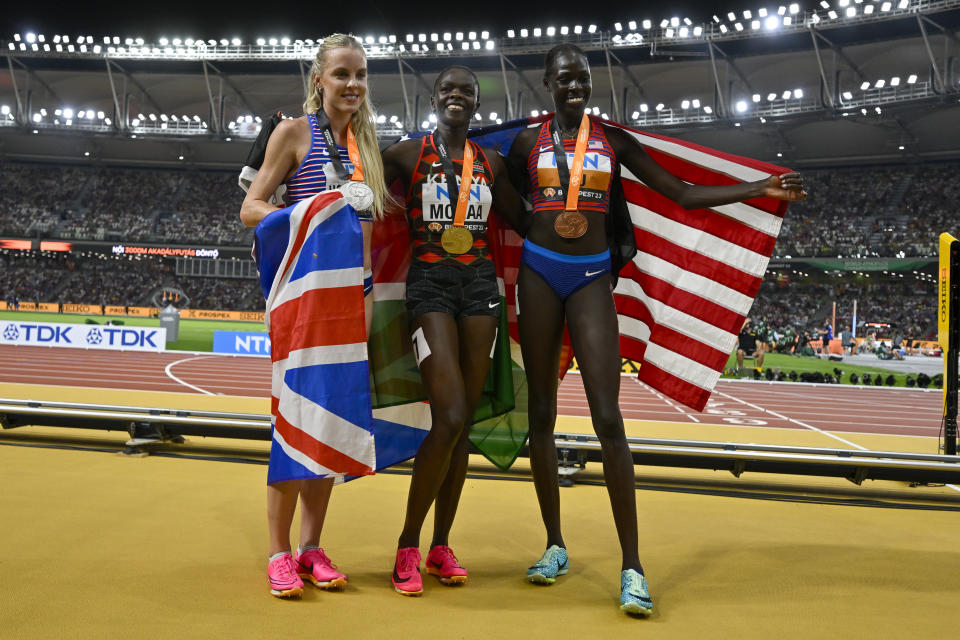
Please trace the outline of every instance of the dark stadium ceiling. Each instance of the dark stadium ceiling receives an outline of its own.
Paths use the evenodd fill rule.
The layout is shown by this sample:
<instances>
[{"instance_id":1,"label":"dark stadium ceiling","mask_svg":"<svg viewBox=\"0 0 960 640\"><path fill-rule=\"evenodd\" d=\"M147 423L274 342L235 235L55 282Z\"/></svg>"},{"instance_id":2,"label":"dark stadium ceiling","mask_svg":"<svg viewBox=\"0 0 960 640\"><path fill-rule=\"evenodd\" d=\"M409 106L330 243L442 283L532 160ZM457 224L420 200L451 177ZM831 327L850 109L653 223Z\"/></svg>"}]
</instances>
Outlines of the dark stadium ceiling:
<instances>
[{"instance_id":1,"label":"dark stadium ceiling","mask_svg":"<svg viewBox=\"0 0 960 640\"><path fill-rule=\"evenodd\" d=\"M737 0L726 5L693 3L689 14L718 33L711 17L716 10L731 32L712 40L713 63L706 40L653 38L652 31L628 46L612 39L629 30L628 20L645 16L585 16L580 9L565 12L569 25L597 20L598 33L581 41L590 51L594 85L592 106L609 117L727 151L796 166L908 161L960 157L960 38L960 0L910 1L923 10L923 20L911 11L896 19L841 21L809 28L770 32L745 30L738 38L727 13L744 3ZM222 57L210 61L113 58L108 68L104 55L72 56L22 50L28 27L48 34L90 32L98 43L103 36L158 38L184 37L151 18L149 30L125 24L122 12L93 26L80 17L66 25L33 26L9 12L2 23L19 30L0 34L5 63L0 70L0 105L15 110L18 92L29 120L42 113L43 126L0 126L0 159L155 164L187 163L198 166L237 166L250 144L225 126L239 117L263 115L278 109L299 115L304 65L294 57L270 60L255 56ZM543 51L562 39L509 39L507 29L546 27L546 21L514 14L506 22L499 12L488 21L472 20L468 29L490 29L496 50L414 55L370 56L371 93L381 114L403 118L406 86L409 128L430 127L428 99L434 73L448 64L461 63L476 69L480 78L483 124L495 113L504 120L511 106L515 116L550 108L540 82ZM188 117L191 127L213 122L211 106L223 101L220 133L199 135L137 135L129 125L141 115ZM233 21L235 10L216 31L202 14L194 23L195 37L234 37L229 25L258 23L262 30L239 34L244 38L309 36L285 31L254 13ZM117 103L128 112L124 131L80 131L51 126L57 109L96 113L117 121ZM415 22L397 18L393 30L347 22L323 21L325 26L375 34L403 34L448 28L433 13ZM879 17L880 0L828 0L832 6L858 8L874 4ZM369 16L388 15L393 6L354 2L354 16L370 4ZM289 13L284 24L301 25L304 19ZM799 5L825 13L818 2ZM680 6L670 8L675 17L686 15ZM615 20L622 20L622 32L614 31ZM778 3L767 4L774 16ZM821 91L825 78L832 90Z\"/></svg>"}]
</instances>

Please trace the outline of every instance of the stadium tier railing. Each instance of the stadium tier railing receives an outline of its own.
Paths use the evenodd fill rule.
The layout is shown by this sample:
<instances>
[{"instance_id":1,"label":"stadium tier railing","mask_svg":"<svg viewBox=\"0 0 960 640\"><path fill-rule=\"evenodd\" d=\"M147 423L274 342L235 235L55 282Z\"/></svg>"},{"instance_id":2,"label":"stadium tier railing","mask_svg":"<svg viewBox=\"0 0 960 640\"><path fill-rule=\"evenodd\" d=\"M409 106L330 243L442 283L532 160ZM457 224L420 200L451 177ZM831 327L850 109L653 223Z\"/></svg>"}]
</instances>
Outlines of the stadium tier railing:
<instances>
[{"instance_id":1,"label":"stadium tier railing","mask_svg":"<svg viewBox=\"0 0 960 640\"><path fill-rule=\"evenodd\" d=\"M126 306L82 304L65 304L42 302L19 302L15 308L5 301L0 301L0 311L42 312L55 314L59 313L66 314L143 317L156 317L160 310L154 307ZM207 309L180 309L180 318L185 319L202 319L259 322L264 322L264 311L238 311Z\"/></svg>"}]
</instances>

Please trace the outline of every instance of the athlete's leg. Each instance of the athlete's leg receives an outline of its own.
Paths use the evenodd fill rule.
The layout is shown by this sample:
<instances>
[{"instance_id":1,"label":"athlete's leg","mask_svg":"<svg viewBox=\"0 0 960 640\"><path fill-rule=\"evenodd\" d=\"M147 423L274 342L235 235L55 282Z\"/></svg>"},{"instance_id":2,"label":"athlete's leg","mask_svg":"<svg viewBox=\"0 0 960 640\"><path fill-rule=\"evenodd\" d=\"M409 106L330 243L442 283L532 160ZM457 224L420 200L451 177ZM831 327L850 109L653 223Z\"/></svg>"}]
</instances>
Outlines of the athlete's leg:
<instances>
[{"instance_id":1,"label":"athlete's leg","mask_svg":"<svg viewBox=\"0 0 960 640\"><path fill-rule=\"evenodd\" d=\"M642 573L638 553L637 516L635 494L635 479L633 461L630 453L618 404L620 377L619 332L609 275L603 275L572 294L566 301L566 316L573 346L581 373L594 427L601 444L604 475L623 556L623 569L634 569Z\"/></svg>"},{"instance_id":2,"label":"athlete's leg","mask_svg":"<svg viewBox=\"0 0 960 640\"><path fill-rule=\"evenodd\" d=\"M555 425L559 359L563 333L564 319L563 304L549 285L527 265L523 263L518 276L519 298L519 332L524 366L528 387L529 451L531 468L542 518L547 532L547 547L554 545L564 547L560 522L557 452L553 434Z\"/></svg>"},{"instance_id":3,"label":"athlete's leg","mask_svg":"<svg viewBox=\"0 0 960 640\"><path fill-rule=\"evenodd\" d=\"M296 480L273 483L267 486L267 507L269 538L269 555L272 556L277 553L291 551L290 540L290 531L294 515L301 482Z\"/></svg>"},{"instance_id":4,"label":"athlete's leg","mask_svg":"<svg viewBox=\"0 0 960 640\"><path fill-rule=\"evenodd\" d=\"M409 493L404 527L399 539L398 547L418 547L421 528L430 506L434 501L448 469L451 455L465 429L468 418L466 396L459 361L459 341L457 324L453 317L443 312L428 312L417 317L413 323L414 332L421 328L430 354L420 362L421 374L430 403L432 426L416 455ZM422 357L423 344L418 346Z\"/></svg>"},{"instance_id":5,"label":"athlete's leg","mask_svg":"<svg viewBox=\"0 0 960 640\"><path fill-rule=\"evenodd\" d=\"M301 519L301 526L299 540L299 545L301 549L311 546L318 546L333 485L333 478L302 479L300 489Z\"/></svg>"},{"instance_id":6,"label":"athlete's leg","mask_svg":"<svg viewBox=\"0 0 960 640\"><path fill-rule=\"evenodd\" d=\"M434 531L431 546L448 545L449 534L457 509L468 465L469 449L469 423L483 390L484 384L491 365L490 355L500 318L484 315L462 317L459 323L460 365L466 395L468 423L464 429L451 455L449 467L436 499Z\"/></svg>"}]
</instances>

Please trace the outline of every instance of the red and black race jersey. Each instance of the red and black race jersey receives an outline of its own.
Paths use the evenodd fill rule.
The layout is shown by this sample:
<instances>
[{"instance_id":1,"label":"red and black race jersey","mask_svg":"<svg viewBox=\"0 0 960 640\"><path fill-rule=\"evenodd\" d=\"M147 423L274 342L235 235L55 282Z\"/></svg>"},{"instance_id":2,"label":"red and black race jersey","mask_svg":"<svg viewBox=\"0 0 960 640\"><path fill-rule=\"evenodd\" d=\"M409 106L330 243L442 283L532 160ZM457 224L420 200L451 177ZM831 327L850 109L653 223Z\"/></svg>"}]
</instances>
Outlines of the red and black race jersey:
<instances>
[{"instance_id":1,"label":"red and black race jersey","mask_svg":"<svg viewBox=\"0 0 960 640\"><path fill-rule=\"evenodd\" d=\"M479 259L489 259L486 238L487 221L492 203L493 172L483 150L473 142L474 164L472 181L464 225L472 233L474 240L472 248L462 255L452 255L447 253L440 244L441 236L444 230L453 225L456 201L451 201L442 164L432 134L422 138L420 156L412 177L406 199L406 205L413 244L413 258L424 262L433 263L445 260L456 260L468 265ZM459 185L463 161L453 159L453 163Z\"/></svg>"}]
</instances>

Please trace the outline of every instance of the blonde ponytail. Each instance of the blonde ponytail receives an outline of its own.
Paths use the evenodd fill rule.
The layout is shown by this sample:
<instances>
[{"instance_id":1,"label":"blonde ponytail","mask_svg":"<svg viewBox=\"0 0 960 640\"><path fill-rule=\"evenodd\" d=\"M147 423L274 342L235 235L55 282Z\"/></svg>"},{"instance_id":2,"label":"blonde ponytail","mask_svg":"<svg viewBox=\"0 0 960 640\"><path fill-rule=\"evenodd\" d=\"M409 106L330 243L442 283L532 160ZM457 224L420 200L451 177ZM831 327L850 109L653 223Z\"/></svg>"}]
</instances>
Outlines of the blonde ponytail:
<instances>
[{"instance_id":1,"label":"blonde ponytail","mask_svg":"<svg viewBox=\"0 0 960 640\"><path fill-rule=\"evenodd\" d=\"M364 176L364 182L373 190L374 198L373 213L376 218L382 218L388 203L392 200L385 182L383 166L376 133L376 113L370 100L369 86L359 110L351 116L351 123L360 153ZM348 47L364 51L360 42L352 35L337 33L325 37L311 66L309 85L303 108L305 114L315 114L323 108L323 98L312 78L322 76L327 53L335 49Z\"/></svg>"}]
</instances>

